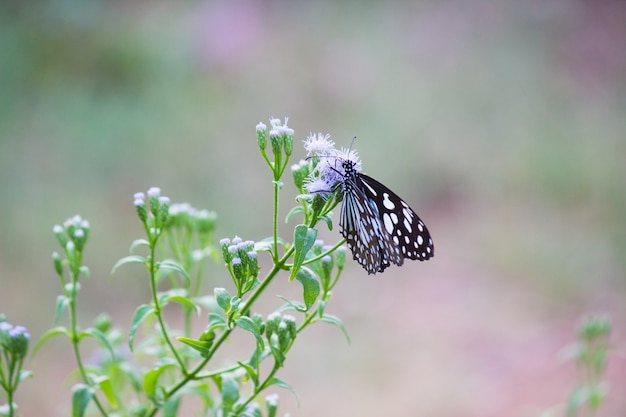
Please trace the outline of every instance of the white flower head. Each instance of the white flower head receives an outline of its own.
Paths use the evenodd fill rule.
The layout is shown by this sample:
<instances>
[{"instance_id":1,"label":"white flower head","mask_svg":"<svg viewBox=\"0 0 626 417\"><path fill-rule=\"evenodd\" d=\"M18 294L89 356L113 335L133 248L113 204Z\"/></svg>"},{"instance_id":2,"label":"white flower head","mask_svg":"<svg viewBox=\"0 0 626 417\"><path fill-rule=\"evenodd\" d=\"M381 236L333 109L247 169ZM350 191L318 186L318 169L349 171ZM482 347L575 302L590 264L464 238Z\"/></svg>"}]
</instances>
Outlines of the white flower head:
<instances>
[{"instance_id":1,"label":"white flower head","mask_svg":"<svg viewBox=\"0 0 626 417\"><path fill-rule=\"evenodd\" d=\"M325 156L330 154L334 149L335 143L330 139L330 135L328 134L317 133L317 134L310 133L306 140L304 140L304 147L307 151L309 156Z\"/></svg>"},{"instance_id":2,"label":"white flower head","mask_svg":"<svg viewBox=\"0 0 626 417\"><path fill-rule=\"evenodd\" d=\"M326 180L322 178L318 177L309 177L305 183L305 188L309 194L320 194L324 197L333 190L332 188Z\"/></svg>"}]
</instances>

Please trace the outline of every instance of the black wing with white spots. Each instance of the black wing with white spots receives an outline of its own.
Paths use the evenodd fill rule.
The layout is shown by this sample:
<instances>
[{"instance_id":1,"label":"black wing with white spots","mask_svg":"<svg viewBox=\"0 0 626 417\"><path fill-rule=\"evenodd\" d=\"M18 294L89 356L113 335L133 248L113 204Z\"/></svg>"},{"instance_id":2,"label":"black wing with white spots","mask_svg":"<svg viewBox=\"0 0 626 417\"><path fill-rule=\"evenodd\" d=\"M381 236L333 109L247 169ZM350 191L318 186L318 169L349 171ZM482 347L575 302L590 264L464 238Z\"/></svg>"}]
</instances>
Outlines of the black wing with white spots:
<instances>
[{"instance_id":1,"label":"black wing with white spots","mask_svg":"<svg viewBox=\"0 0 626 417\"><path fill-rule=\"evenodd\" d=\"M434 256L434 247L430 233L423 222L406 202L378 181L355 170L353 161L344 160L342 165L344 170L342 183L343 201L341 209L340 224L341 232L346 240L355 260L370 274L383 271L392 264L401 266L405 259L425 261Z\"/></svg>"}]
</instances>

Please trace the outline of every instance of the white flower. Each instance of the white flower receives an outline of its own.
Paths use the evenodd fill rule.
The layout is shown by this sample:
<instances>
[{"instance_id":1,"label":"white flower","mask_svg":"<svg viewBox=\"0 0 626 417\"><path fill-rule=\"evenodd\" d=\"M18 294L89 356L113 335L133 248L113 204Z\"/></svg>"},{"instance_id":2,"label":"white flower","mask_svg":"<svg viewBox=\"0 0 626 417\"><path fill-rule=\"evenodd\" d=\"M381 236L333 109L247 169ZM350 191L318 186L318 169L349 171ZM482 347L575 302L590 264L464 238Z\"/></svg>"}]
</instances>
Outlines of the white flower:
<instances>
[{"instance_id":1,"label":"white flower","mask_svg":"<svg viewBox=\"0 0 626 417\"><path fill-rule=\"evenodd\" d=\"M322 156L329 155L334 149L335 143L330 139L330 135L328 134L317 133L317 134L310 133L306 140L304 142L304 146L307 151L309 156Z\"/></svg>"},{"instance_id":2,"label":"white flower","mask_svg":"<svg viewBox=\"0 0 626 417\"><path fill-rule=\"evenodd\" d=\"M323 178L317 177L312 177L314 178L309 177L309 180L306 182L305 187L308 193L313 194L321 193L323 194L331 192L331 188L327 182Z\"/></svg>"}]
</instances>

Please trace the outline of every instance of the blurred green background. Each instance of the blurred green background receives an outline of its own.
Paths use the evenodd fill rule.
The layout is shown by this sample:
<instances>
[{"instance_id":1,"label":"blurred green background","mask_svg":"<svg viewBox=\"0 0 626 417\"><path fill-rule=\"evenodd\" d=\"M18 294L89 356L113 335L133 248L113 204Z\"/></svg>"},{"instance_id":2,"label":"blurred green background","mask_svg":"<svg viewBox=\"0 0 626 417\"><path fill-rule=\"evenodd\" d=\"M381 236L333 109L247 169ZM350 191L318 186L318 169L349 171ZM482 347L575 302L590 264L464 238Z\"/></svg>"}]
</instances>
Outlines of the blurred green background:
<instances>
[{"instance_id":1,"label":"blurred green background","mask_svg":"<svg viewBox=\"0 0 626 417\"><path fill-rule=\"evenodd\" d=\"M607 312L614 320L613 343L626 346L626 24L626 4L622 1L524 1L502 0L386 2L176 1L5 1L0 4L0 309L12 323L27 325L35 340L50 327L59 286L49 256L57 246L51 227L78 213L90 221L92 230L85 260L93 275L83 283L80 304L84 326L102 311L109 311L127 329L134 306L148 299L146 278L138 271L124 271L109 279L110 268L142 232L132 205L132 193L158 185L172 200L219 212L218 236L259 240L271 233L271 180L256 148L254 128L258 122L286 115L299 143L312 131L330 133L337 144L348 146L353 135L366 171L405 198L426 222L435 240L436 258L424 264L412 262L373 278L351 262L328 311L343 318L353 340L349 347L338 330L323 324L302 337L281 376L300 392L300 409L288 392L281 392L282 410L295 416L404 415L471 416L531 416L564 400L576 381L574 365L558 361L558 350L573 339L576 319L587 312ZM70 405L68 376L74 367L68 341L59 339L48 344L28 366L37 376L23 383L17 398L23 415L67 416ZM626 414L626 361L623 354L612 357L607 376L612 386L605 410L609 416ZM295 192L289 185L283 192L282 212L286 215ZM225 276L216 265L211 285L226 286ZM340 238L336 231L323 234L329 242ZM294 291L285 282L273 291ZM305 151L296 147L294 163ZM291 224L281 230L289 237Z\"/></svg>"}]
</instances>

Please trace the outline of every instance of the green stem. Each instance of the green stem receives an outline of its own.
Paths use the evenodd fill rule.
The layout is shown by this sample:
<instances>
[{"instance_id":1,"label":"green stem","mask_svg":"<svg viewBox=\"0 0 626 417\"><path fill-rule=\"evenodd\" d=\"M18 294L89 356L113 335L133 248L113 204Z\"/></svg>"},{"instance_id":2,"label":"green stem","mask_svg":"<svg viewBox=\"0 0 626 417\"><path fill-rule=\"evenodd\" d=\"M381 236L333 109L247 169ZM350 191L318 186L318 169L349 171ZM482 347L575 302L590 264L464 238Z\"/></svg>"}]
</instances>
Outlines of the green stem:
<instances>
[{"instance_id":1,"label":"green stem","mask_svg":"<svg viewBox=\"0 0 626 417\"><path fill-rule=\"evenodd\" d=\"M275 179L273 186L274 192L273 196L274 200L273 209L273 250L272 254L274 263L276 264L278 260L278 244L277 221L278 217L279 195L279 179Z\"/></svg>"},{"instance_id":2,"label":"green stem","mask_svg":"<svg viewBox=\"0 0 626 417\"><path fill-rule=\"evenodd\" d=\"M182 388L191 380L195 379L198 374L202 369L210 360L215 353L226 340L234 329L236 327L232 327L225 330L215 342L212 346L206 357L192 370L183 377L176 385L169 389L165 396L166 400ZM250 297L241 307L241 311L247 311L264 291L275 277L284 267L286 262L296 249L292 246L278 262L274 266L267 276L255 290ZM158 409L153 406L146 414L147 417L152 417L157 413Z\"/></svg>"},{"instance_id":3,"label":"green stem","mask_svg":"<svg viewBox=\"0 0 626 417\"><path fill-rule=\"evenodd\" d=\"M78 279L78 274L72 271L72 281L73 287L69 299L70 327L71 325L71 342L73 346L74 355L82 378L84 383L93 388L94 387L93 383L88 376L84 366L82 356L80 352L79 345L80 339L78 335L79 331L76 314L76 299ZM103 417L108 415L100 401L96 395L94 395L93 400ZM80 257L80 252L76 255ZM80 260L77 264L81 264Z\"/></svg>"},{"instance_id":4,"label":"green stem","mask_svg":"<svg viewBox=\"0 0 626 417\"><path fill-rule=\"evenodd\" d=\"M187 372L185 365L172 343L170 339L163 319L161 306L159 303L158 298L156 278L155 258L155 250L157 238L156 236L153 242L151 242L150 249L150 275L152 296L155 309L155 312L161 333L170 350L176 359L184 374L188 373Z\"/></svg>"}]
</instances>

